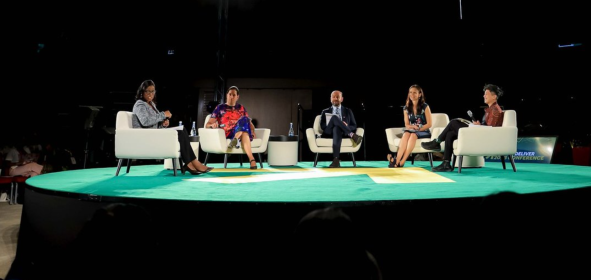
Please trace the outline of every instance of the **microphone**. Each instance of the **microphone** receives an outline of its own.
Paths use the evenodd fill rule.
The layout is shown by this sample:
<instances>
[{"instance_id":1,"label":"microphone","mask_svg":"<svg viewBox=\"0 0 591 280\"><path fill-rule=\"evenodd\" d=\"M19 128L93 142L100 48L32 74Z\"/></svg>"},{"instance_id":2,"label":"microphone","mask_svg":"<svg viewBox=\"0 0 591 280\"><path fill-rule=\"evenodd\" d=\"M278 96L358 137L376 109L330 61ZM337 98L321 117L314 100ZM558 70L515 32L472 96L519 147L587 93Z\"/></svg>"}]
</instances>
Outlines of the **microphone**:
<instances>
[{"instance_id":1,"label":"microphone","mask_svg":"<svg viewBox=\"0 0 591 280\"><path fill-rule=\"evenodd\" d=\"M470 111L472 110L468 110L467 113L470 117L473 123L474 122L476 121L474 117L472 112Z\"/></svg>"}]
</instances>

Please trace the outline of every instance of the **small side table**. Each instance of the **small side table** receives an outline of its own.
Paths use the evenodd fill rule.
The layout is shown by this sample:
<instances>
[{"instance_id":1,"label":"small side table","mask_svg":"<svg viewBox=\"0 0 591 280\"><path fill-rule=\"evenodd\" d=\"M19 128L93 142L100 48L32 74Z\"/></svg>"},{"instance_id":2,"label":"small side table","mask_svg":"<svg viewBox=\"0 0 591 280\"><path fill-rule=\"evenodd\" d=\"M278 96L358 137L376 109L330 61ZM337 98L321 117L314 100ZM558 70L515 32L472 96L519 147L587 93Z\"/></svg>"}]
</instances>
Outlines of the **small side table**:
<instances>
[{"instance_id":1,"label":"small side table","mask_svg":"<svg viewBox=\"0 0 591 280\"><path fill-rule=\"evenodd\" d=\"M199 150L199 137L198 135L196 136L189 136L190 144L198 160ZM165 159L164 162L164 168L168 170L172 170L173 168L172 159ZM181 168L180 164L178 159L176 159L177 163L177 170L180 170Z\"/></svg>"},{"instance_id":2,"label":"small side table","mask_svg":"<svg viewBox=\"0 0 591 280\"><path fill-rule=\"evenodd\" d=\"M271 166L293 166L297 165L298 161L298 147L299 135L292 136L280 135L272 135L269 137L268 148L268 164Z\"/></svg>"}]
</instances>

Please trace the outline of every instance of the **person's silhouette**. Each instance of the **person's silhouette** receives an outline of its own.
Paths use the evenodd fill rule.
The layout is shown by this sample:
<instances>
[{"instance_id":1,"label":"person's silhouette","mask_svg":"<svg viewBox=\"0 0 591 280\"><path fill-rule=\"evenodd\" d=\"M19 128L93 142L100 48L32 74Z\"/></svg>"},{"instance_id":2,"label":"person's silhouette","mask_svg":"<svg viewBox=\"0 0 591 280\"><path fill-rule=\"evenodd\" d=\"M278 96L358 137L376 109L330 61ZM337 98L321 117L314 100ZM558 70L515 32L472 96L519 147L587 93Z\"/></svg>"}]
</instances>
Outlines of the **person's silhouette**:
<instances>
[{"instance_id":1,"label":"person's silhouette","mask_svg":"<svg viewBox=\"0 0 591 280\"><path fill-rule=\"evenodd\" d=\"M154 234L151 217L145 209L135 204L114 203L96 211L92 218L87 222L73 243L66 258L70 260L68 266L72 268L66 271L67 278L76 279L139 279L156 278L159 270L153 269L157 264L157 244Z\"/></svg>"},{"instance_id":2,"label":"person's silhouette","mask_svg":"<svg viewBox=\"0 0 591 280\"><path fill-rule=\"evenodd\" d=\"M297 226L294 235L294 264L295 279L382 279L381 272L373 255L365 249L361 236L348 215L344 213L341 209L329 207L312 211L303 217Z\"/></svg>"}]
</instances>

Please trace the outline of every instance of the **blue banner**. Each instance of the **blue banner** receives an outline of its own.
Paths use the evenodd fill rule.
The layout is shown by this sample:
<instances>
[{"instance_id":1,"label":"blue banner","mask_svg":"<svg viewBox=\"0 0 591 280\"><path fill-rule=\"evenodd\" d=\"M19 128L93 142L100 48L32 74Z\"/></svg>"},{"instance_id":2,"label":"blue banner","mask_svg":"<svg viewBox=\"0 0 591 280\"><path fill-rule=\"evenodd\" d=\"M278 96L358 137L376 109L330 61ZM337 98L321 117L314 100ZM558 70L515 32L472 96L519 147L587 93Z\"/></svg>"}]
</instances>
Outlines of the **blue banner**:
<instances>
[{"instance_id":1,"label":"blue banner","mask_svg":"<svg viewBox=\"0 0 591 280\"><path fill-rule=\"evenodd\" d=\"M555 144L557 140L557 136L548 136L546 137L519 137L517 140L517 151L514 156L515 162L530 163L551 163L552 156L554 151ZM484 158L486 162L500 162L500 155L498 156L485 156ZM508 158L506 158L507 163Z\"/></svg>"}]
</instances>

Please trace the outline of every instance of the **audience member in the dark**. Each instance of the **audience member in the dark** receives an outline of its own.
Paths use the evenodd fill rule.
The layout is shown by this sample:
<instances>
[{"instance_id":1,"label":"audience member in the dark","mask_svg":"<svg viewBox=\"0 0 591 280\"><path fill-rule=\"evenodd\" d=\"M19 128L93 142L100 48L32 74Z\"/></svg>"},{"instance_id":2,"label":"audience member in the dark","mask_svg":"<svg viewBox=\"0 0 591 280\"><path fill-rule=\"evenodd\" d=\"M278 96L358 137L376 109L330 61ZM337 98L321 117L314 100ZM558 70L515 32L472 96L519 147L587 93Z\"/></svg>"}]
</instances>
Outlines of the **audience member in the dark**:
<instances>
[{"instance_id":1,"label":"audience member in the dark","mask_svg":"<svg viewBox=\"0 0 591 280\"><path fill-rule=\"evenodd\" d=\"M62 147L51 142L45 143L45 147L42 154L43 164L47 173L54 172L65 171L73 169L76 163L75 159L71 151Z\"/></svg>"},{"instance_id":2,"label":"audience member in the dark","mask_svg":"<svg viewBox=\"0 0 591 280\"><path fill-rule=\"evenodd\" d=\"M155 234L156 230L149 212L140 206L128 203L112 203L103 208L98 209L93 216L82 229L67 252L66 257L67 262L62 263L66 278L71 279L155 279L161 270L158 266L160 256L158 256L158 245Z\"/></svg>"},{"instance_id":3,"label":"audience member in the dark","mask_svg":"<svg viewBox=\"0 0 591 280\"><path fill-rule=\"evenodd\" d=\"M38 163L40 154L40 150L39 145L32 145L30 141L23 137L20 142L14 141L8 144L8 149L6 150L5 161L5 168L9 168L7 174L10 176L16 176L33 177L43 173L44 166Z\"/></svg>"},{"instance_id":4,"label":"audience member in the dark","mask_svg":"<svg viewBox=\"0 0 591 280\"><path fill-rule=\"evenodd\" d=\"M381 271L377 262L373 256L365 247L363 238L348 215L344 213L341 209L329 207L312 211L303 217L295 230L293 246L295 251L292 270L294 279L354 279L359 280L368 279L382 279Z\"/></svg>"}]
</instances>

